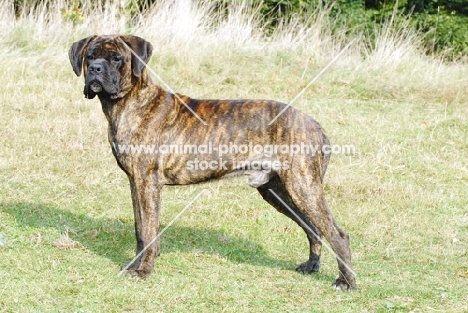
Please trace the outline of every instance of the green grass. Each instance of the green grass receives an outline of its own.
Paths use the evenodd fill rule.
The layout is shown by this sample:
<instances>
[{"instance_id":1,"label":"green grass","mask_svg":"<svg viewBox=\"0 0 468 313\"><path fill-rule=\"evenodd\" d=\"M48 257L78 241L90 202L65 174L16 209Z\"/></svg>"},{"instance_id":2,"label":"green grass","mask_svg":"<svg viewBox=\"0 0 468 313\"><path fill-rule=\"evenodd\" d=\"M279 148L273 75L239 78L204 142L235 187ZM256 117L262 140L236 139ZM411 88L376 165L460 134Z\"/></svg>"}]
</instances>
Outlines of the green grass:
<instances>
[{"instance_id":1,"label":"green grass","mask_svg":"<svg viewBox=\"0 0 468 313\"><path fill-rule=\"evenodd\" d=\"M335 258L324 248L321 272L306 276L295 273L294 268L308 257L307 240L301 229L272 208L241 178L188 186L166 187L163 193L162 226L167 225L201 190L208 190L162 236L162 253L156 262L153 276L145 281L118 276L120 266L133 257L135 245L132 210L128 183L124 174L116 165L107 142L106 125L98 100L85 100L82 95L83 79L75 77L67 58L67 50L71 42L85 33L60 37L68 25L60 29L46 29L41 38L18 28L2 33L4 37L24 36L21 46L6 40L1 44L0 137L0 312L364 312L467 312L468 300L465 286L468 278L468 113L467 64L445 63L410 51L401 58L371 58L374 54L357 44L313 85L294 106L318 120L324 126L332 143L356 145L357 153L349 156L333 155L325 181L327 200L339 224L350 234L358 289L351 293L336 292L330 287L337 273ZM159 44L159 34L147 37L155 45L155 54L149 65L177 91L197 98L269 98L289 102L332 58L324 47L313 51L266 42L261 50L255 41L239 49L224 49L223 44L179 49L169 43Z\"/></svg>"}]
</instances>

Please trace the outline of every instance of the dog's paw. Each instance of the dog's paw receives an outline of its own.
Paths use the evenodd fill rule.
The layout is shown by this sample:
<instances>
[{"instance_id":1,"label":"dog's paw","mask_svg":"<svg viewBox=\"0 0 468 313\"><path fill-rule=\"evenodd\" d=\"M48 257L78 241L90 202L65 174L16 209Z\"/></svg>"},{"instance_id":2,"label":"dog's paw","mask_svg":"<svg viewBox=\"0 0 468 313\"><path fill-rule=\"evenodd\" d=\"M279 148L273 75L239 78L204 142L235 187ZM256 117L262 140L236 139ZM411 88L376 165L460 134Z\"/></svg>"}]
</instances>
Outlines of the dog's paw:
<instances>
[{"instance_id":1,"label":"dog's paw","mask_svg":"<svg viewBox=\"0 0 468 313\"><path fill-rule=\"evenodd\" d=\"M135 269L131 269L126 271L126 276L142 279L145 279L149 277L151 273L150 271Z\"/></svg>"},{"instance_id":2,"label":"dog's paw","mask_svg":"<svg viewBox=\"0 0 468 313\"><path fill-rule=\"evenodd\" d=\"M320 268L320 260L319 258L315 260L309 260L299 265L296 269L297 272L304 274L309 274L313 272L318 272Z\"/></svg>"},{"instance_id":3,"label":"dog's paw","mask_svg":"<svg viewBox=\"0 0 468 313\"><path fill-rule=\"evenodd\" d=\"M338 278L332 286L335 290L349 291L357 289L356 288L355 282L351 285L343 279L342 278Z\"/></svg>"}]
</instances>

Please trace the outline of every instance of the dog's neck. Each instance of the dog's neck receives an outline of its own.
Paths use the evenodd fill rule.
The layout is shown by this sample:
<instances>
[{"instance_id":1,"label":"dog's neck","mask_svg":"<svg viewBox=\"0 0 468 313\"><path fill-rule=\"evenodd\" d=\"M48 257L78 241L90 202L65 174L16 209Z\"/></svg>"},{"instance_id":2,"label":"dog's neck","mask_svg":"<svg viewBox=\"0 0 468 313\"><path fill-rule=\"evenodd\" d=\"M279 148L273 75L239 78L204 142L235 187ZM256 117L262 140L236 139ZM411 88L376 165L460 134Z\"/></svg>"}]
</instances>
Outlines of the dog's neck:
<instances>
[{"instance_id":1,"label":"dog's neck","mask_svg":"<svg viewBox=\"0 0 468 313\"><path fill-rule=\"evenodd\" d=\"M122 112L125 108L125 104L129 102L125 99L130 99L135 97L139 91L144 89L153 84L152 80L150 78L147 74L146 70L143 70L141 76L139 77L132 76L132 82L128 92L123 91L121 96L116 99L111 99L108 97L101 96L100 93L98 96L101 103L102 109L107 119L110 124L114 121L116 121Z\"/></svg>"},{"instance_id":2,"label":"dog's neck","mask_svg":"<svg viewBox=\"0 0 468 313\"><path fill-rule=\"evenodd\" d=\"M123 97L116 99L112 99L98 95L101 102L103 112L105 115L109 125L108 132L109 139L112 143L120 141L127 141L131 140L133 126L141 120L140 115L147 114L153 114L159 117L153 121L161 121L161 123L156 122L154 130L156 133L158 128L163 128L168 120L174 120L177 114L179 106L169 105L160 105L174 96L167 92L162 88L152 82L144 71L140 77L132 77L136 80L132 84L130 89Z\"/></svg>"}]
</instances>

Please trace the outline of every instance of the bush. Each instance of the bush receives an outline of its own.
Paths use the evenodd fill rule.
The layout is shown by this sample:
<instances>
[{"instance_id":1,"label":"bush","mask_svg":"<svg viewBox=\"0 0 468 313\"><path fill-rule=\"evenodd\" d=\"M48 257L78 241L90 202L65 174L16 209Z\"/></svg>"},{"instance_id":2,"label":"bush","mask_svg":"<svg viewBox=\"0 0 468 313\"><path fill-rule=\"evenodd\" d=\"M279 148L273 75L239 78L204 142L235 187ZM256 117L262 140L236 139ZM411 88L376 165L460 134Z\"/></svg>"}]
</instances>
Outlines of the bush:
<instances>
[{"instance_id":1,"label":"bush","mask_svg":"<svg viewBox=\"0 0 468 313\"><path fill-rule=\"evenodd\" d=\"M414 3L414 7L407 6L407 10L413 9L413 22L417 29L423 32L426 45L427 51L433 53L443 53L451 58L459 58L468 55L468 32L466 26L468 23L468 3L463 0L438 1L432 0L410 0L407 4Z\"/></svg>"}]
</instances>

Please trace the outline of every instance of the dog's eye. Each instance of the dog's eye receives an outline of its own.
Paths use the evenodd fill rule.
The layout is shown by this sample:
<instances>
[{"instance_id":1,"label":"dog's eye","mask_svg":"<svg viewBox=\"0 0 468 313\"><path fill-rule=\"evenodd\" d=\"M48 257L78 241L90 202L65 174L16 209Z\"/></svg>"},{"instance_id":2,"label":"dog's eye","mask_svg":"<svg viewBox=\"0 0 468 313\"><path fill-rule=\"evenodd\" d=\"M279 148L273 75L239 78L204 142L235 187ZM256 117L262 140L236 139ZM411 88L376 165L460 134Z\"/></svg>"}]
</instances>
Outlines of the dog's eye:
<instances>
[{"instance_id":1,"label":"dog's eye","mask_svg":"<svg viewBox=\"0 0 468 313\"><path fill-rule=\"evenodd\" d=\"M94 56L92 55L87 55L86 58L88 60L93 60L94 58Z\"/></svg>"},{"instance_id":2,"label":"dog's eye","mask_svg":"<svg viewBox=\"0 0 468 313\"><path fill-rule=\"evenodd\" d=\"M119 56L114 56L110 59L114 62L120 62L121 61L121 57Z\"/></svg>"}]
</instances>

